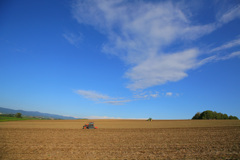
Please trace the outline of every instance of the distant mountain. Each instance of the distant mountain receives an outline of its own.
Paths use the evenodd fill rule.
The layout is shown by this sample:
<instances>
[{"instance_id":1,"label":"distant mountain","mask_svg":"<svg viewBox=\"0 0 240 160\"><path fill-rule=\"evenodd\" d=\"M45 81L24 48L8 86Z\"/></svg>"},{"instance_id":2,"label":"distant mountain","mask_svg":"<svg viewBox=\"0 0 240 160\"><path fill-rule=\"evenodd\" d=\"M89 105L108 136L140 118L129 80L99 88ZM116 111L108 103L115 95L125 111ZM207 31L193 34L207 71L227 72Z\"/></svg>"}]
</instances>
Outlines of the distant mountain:
<instances>
[{"instance_id":1,"label":"distant mountain","mask_svg":"<svg viewBox=\"0 0 240 160\"><path fill-rule=\"evenodd\" d=\"M43 113L35 111L28 111L20 110L16 110L5 108L0 107L0 113L5 114L10 114L21 113L23 115L27 116L42 117L46 118L61 119L76 119L76 118L68 116L64 116L55 114Z\"/></svg>"}]
</instances>

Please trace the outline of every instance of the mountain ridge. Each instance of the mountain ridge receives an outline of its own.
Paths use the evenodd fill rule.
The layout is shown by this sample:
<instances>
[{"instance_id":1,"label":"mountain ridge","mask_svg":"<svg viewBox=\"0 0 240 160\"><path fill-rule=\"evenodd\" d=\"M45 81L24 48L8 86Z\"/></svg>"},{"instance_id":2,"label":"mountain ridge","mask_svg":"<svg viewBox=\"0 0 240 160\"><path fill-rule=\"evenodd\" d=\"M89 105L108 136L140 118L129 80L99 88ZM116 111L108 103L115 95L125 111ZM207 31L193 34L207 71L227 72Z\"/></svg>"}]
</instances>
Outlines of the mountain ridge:
<instances>
[{"instance_id":1,"label":"mountain ridge","mask_svg":"<svg viewBox=\"0 0 240 160\"><path fill-rule=\"evenodd\" d=\"M13 114L20 113L25 116L43 117L46 118L62 119L80 119L82 118L77 118L69 116L65 116L56 114L44 113L37 111L32 111L18 110L6 108L0 107L0 113L5 114Z\"/></svg>"}]
</instances>

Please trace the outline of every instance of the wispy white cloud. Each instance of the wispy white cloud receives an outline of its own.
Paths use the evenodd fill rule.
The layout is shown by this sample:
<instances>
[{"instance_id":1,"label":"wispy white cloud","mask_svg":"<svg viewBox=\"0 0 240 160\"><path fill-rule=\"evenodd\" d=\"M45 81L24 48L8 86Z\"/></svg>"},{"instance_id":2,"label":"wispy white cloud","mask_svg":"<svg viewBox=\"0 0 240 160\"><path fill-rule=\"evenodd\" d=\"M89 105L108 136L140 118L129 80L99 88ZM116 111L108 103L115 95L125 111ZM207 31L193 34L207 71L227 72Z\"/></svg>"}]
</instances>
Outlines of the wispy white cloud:
<instances>
[{"instance_id":1,"label":"wispy white cloud","mask_svg":"<svg viewBox=\"0 0 240 160\"><path fill-rule=\"evenodd\" d=\"M201 66L208 63L216 61L217 57L216 55L212 55L214 56L210 56L199 61L197 65L198 66L200 67Z\"/></svg>"},{"instance_id":2,"label":"wispy white cloud","mask_svg":"<svg viewBox=\"0 0 240 160\"><path fill-rule=\"evenodd\" d=\"M219 46L209 50L208 53L209 54L215 54L198 61L198 64L195 66L201 66L207 63L220 61L223 60L227 60L232 58L239 57L240 50L239 52L238 50L233 52L229 51L226 50L231 49L235 47L239 47L240 45L240 38L237 39L233 40L232 40L223 44ZM228 53L226 55L225 51L226 52ZM221 53L225 53L225 54L221 54Z\"/></svg>"},{"instance_id":3,"label":"wispy white cloud","mask_svg":"<svg viewBox=\"0 0 240 160\"><path fill-rule=\"evenodd\" d=\"M232 53L224 56L218 57L216 58L217 62L219 60L226 60L231 58L238 57L240 58L240 51L235 51L237 52L232 52Z\"/></svg>"},{"instance_id":4,"label":"wispy white cloud","mask_svg":"<svg viewBox=\"0 0 240 160\"><path fill-rule=\"evenodd\" d=\"M172 96L174 94L172 92L168 92L167 91L166 96Z\"/></svg>"},{"instance_id":5,"label":"wispy white cloud","mask_svg":"<svg viewBox=\"0 0 240 160\"><path fill-rule=\"evenodd\" d=\"M177 81L187 76L186 71L194 67L196 63L196 59L198 54L198 50L194 49L190 49L180 53L167 54L157 55L150 57L141 63L132 68L126 73L126 77L127 77L132 80L132 83L127 86L129 88L134 90L139 89L144 89L152 86L159 85L163 84L169 81Z\"/></svg>"},{"instance_id":6,"label":"wispy white cloud","mask_svg":"<svg viewBox=\"0 0 240 160\"><path fill-rule=\"evenodd\" d=\"M153 94L150 94L150 97L155 98L159 97L159 94L157 93Z\"/></svg>"},{"instance_id":7,"label":"wispy white cloud","mask_svg":"<svg viewBox=\"0 0 240 160\"><path fill-rule=\"evenodd\" d=\"M116 105L124 105L122 104L132 101L130 100L113 100L111 101L104 101L103 103L111 104Z\"/></svg>"},{"instance_id":8,"label":"wispy white cloud","mask_svg":"<svg viewBox=\"0 0 240 160\"><path fill-rule=\"evenodd\" d=\"M87 99L101 103L105 103L115 105L122 105L126 103L131 101L132 100L128 100L121 98L114 98L107 95L102 94L95 91L82 90L78 90L74 92L82 96Z\"/></svg>"},{"instance_id":9,"label":"wispy white cloud","mask_svg":"<svg viewBox=\"0 0 240 160\"><path fill-rule=\"evenodd\" d=\"M119 117L115 117L101 116L89 116L85 118L92 119L122 119Z\"/></svg>"},{"instance_id":10,"label":"wispy white cloud","mask_svg":"<svg viewBox=\"0 0 240 160\"><path fill-rule=\"evenodd\" d=\"M200 62L196 65L201 66L208 63L212 62L216 62L226 60L233 58L239 57L240 59L240 51L235 51L237 52L233 52L229 54L223 55L214 55L206 58L200 61L198 61Z\"/></svg>"},{"instance_id":11,"label":"wispy white cloud","mask_svg":"<svg viewBox=\"0 0 240 160\"><path fill-rule=\"evenodd\" d=\"M102 116L88 116L85 118L92 119L128 119L141 120L145 120L148 118L124 118L116 117Z\"/></svg>"},{"instance_id":12,"label":"wispy white cloud","mask_svg":"<svg viewBox=\"0 0 240 160\"><path fill-rule=\"evenodd\" d=\"M63 36L68 42L76 47L78 47L80 44L82 40L82 34L79 33L77 34L72 33L68 32L69 33L64 33Z\"/></svg>"},{"instance_id":13,"label":"wispy white cloud","mask_svg":"<svg viewBox=\"0 0 240 160\"><path fill-rule=\"evenodd\" d=\"M224 44L211 50L210 52L214 52L223 50L238 46L240 45L240 38L238 39L236 39L226 43L227 44Z\"/></svg>"},{"instance_id":14,"label":"wispy white cloud","mask_svg":"<svg viewBox=\"0 0 240 160\"><path fill-rule=\"evenodd\" d=\"M105 100L110 99L110 97L106 95L101 94L94 91L81 90L77 90L76 93L84 97L85 98L91 99L94 100L103 100L101 99Z\"/></svg>"},{"instance_id":15,"label":"wispy white cloud","mask_svg":"<svg viewBox=\"0 0 240 160\"><path fill-rule=\"evenodd\" d=\"M228 10L223 14L220 16L219 21L221 23L227 23L235 19L236 18L240 18L240 5L237 5Z\"/></svg>"},{"instance_id":16,"label":"wispy white cloud","mask_svg":"<svg viewBox=\"0 0 240 160\"><path fill-rule=\"evenodd\" d=\"M143 92L139 92L141 93L135 93L133 96L133 98L138 99L145 99L149 98L149 93ZM157 93L156 93L157 95L159 94Z\"/></svg>"},{"instance_id":17,"label":"wispy white cloud","mask_svg":"<svg viewBox=\"0 0 240 160\"><path fill-rule=\"evenodd\" d=\"M79 23L84 24L92 25L99 31L108 37L109 42L104 44L103 48L103 52L115 55L119 57L131 67L128 70L125 74L126 78L130 79L131 83L126 86L131 90L144 89L154 86L165 84L165 83L178 81L188 76L187 72L200 66L210 62L215 61L217 57L211 55L205 58L200 58L202 53L197 47L191 47L172 52L167 52L166 48L178 41L183 43L195 40L214 31L218 28L236 18L239 18L240 12L239 6L228 11L220 15L216 21L206 24L196 24L191 21L193 18L184 12L187 4L186 3L184 8L183 5L178 5L169 1L155 2L135 1L115 0L117 1L99 0L85 1L79 0L73 4L73 16ZM228 44L215 48L215 51L232 47L238 45L240 41L233 41ZM228 55L228 58L236 57Z\"/></svg>"},{"instance_id":18,"label":"wispy white cloud","mask_svg":"<svg viewBox=\"0 0 240 160\"><path fill-rule=\"evenodd\" d=\"M163 97L167 97L176 95L174 96L176 97L181 96L179 95L181 94L177 93L162 91L154 91L156 92L150 91L145 91L143 92L139 92L135 93L133 97L135 100L144 99L153 99Z\"/></svg>"}]
</instances>

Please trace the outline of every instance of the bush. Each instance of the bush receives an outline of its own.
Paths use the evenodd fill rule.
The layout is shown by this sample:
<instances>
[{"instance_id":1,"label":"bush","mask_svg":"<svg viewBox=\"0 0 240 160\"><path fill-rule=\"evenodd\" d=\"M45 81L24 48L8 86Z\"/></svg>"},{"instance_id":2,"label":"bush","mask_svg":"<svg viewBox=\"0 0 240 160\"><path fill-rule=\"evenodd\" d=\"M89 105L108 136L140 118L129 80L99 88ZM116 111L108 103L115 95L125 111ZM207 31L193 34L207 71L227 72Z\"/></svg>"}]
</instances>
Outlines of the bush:
<instances>
[{"instance_id":1,"label":"bush","mask_svg":"<svg viewBox=\"0 0 240 160\"><path fill-rule=\"evenodd\" d=\"M15 116L17 118L22 118L22 114L20 113L16 113Z\"/></svg>"},{"instance_id":2,"label":"bush","mask_svg":"<svg viewBox=\"0 0 240 160\"><path fill-rule=\"evenodd\" d=\"M238 120L238 117L234 116L232 116L232 115L228 117L228 115L226 114L220 113L222 112L217 113L216 111L207 110L205 111L201 112L203 113L198 112L191 118L194 119L229 119Z\"/></svg>"},{"instance_id":3,"label":"bush","mask_svg":"<svg viewBox=\"0 0 240 160\"><path fill-rule=\"evenodd\" d=\"M215 117L212 111L208 110L206 111L205 111L200 114L200 118L203 119L214 119Z\"/></svg>"},{"instance_id":4,"label":"bush","mask_svg":"<svg viewBox=\"0 0 240 160\"><path fill-rule=\"evenodd\" d=\"M152 121L152 118L150 118L146 121Z\"/></svg>"},{"instance_id":5,"label":"bush","mask_svg":"<svg viewBox=\"0 0 240 160\"><path fill-rule=\"evenodd\" d=\"M0 114L1 117L15 117L15 115L13 114Z\"/></svg>"},{"instance_id":6,"label":"bush","mask_svg":"<svg viewBox=\"0 0 240 160\"><path fill-rule=\"evenodd\" d=\"M200 116L201 112L197 112L192 118L193 119L200 119Z\"/></svg>"},{"instance_id":7,"label":"bush","mask_svg":"<svg viewBox=\"0 0 240 160\"><path fill-rule=\"evenodd\" d=\"M230 115L229 118L230 119L234 120L238 120L238 117Z\"/></svg>"}]
</instances>

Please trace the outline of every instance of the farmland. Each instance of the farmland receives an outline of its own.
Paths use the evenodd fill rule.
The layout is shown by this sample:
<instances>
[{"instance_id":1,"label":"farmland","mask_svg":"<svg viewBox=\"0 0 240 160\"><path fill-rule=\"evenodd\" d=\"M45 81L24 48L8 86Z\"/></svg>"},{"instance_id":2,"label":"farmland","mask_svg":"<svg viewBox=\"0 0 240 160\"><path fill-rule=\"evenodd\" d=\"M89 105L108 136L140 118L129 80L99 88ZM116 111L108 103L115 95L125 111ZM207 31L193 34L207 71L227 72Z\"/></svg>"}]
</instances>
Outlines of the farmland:
<instances>
[{"instance_id":1,"label":"farmland","mask_svg":"<svg viewBox=\"0 0 240 160\"><path fill-rule=\"evenodd\" d=\"M157 121L149 122L142 120L92 120L99 129L95 130L82 130L81 127L90 120L28 120L22 121L0 122L0 159L89 159L240 159L240 121L236 120L201 120Z\"/></svg>"}]
</instances>

